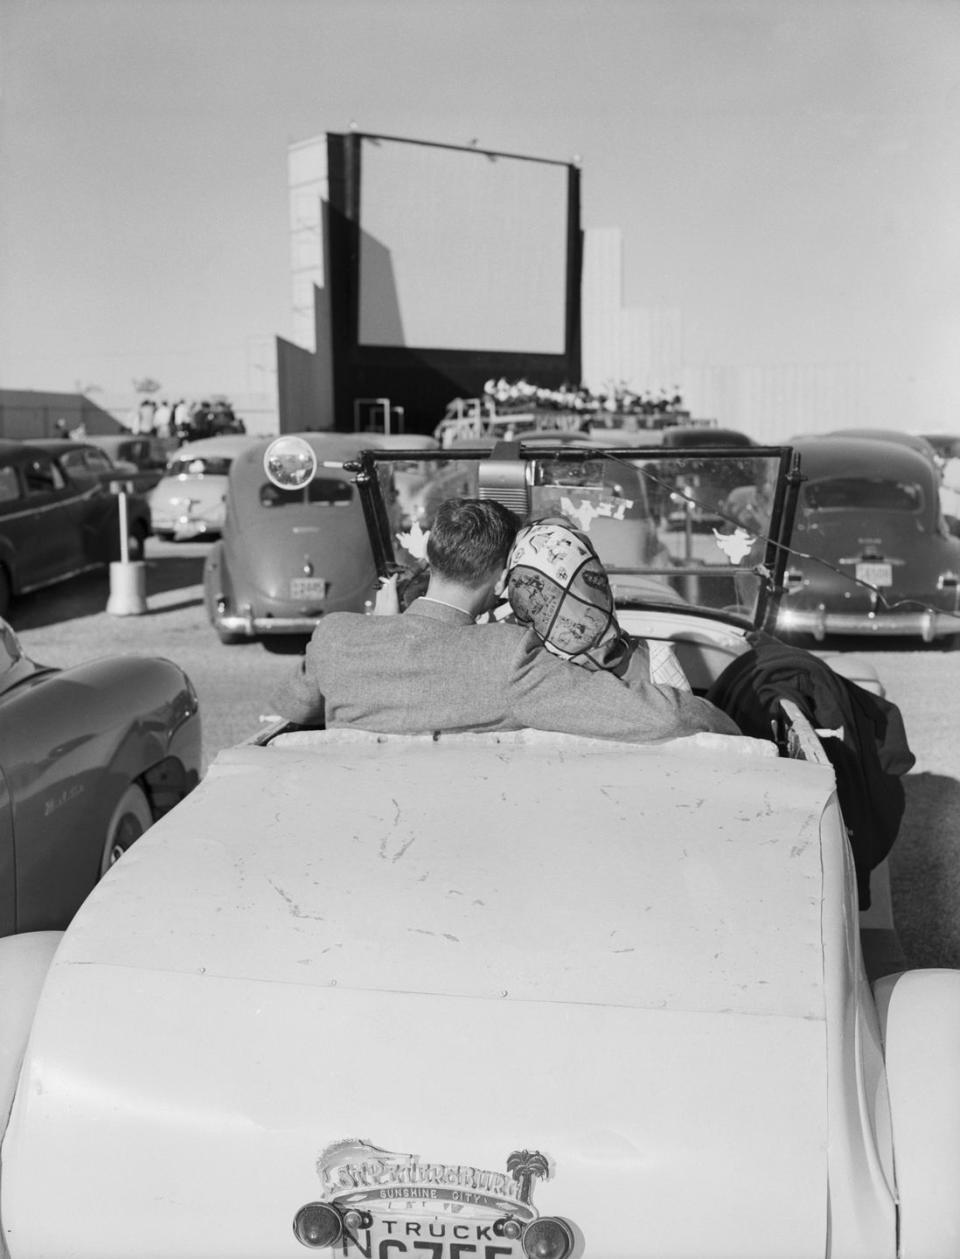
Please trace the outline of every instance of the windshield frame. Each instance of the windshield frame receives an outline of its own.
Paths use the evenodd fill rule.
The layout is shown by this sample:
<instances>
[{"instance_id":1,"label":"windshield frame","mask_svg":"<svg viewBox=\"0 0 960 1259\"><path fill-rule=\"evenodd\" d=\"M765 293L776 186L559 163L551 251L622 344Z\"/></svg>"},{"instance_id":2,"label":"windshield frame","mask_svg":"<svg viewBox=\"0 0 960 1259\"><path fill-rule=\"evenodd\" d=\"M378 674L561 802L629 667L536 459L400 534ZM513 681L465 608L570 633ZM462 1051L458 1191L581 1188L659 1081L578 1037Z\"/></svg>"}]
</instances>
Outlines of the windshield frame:
<instances>
[{"instance_id":1,"label":"windshield frame","mask_svg":"<svg viewBox=\"0 0 960 1259\"><path fill-rule=\"evenodd\" d=\"M368 450L342 466L354 472L378 576L389 577L405 567L398 562L393 533L395 526L383 494L379 469L413 457L423 464L473 462L489 464L483 496L499 499L524 518L526 513L517 509L522 498L528 503L536 465L542 461L579 462L594 459L619 460L632 465L648 459L673 466L710 460L735 461L744 459L776 461L777 469L767 534L757 536L763 543L762 560L752 568L760 577L752 618L696 604L678 604L674 601L660 601L644 593L620 601L618 607L646 607L678 610L743 627L772 632L782 596L801 478L797 456L790 446L777 446L672 448L602 445L593 441L548 443L541 438L527 447L522 439L490 445L433 451ZM613 585L617 585L615 570L611 570ZM713 570L703 568L703 575L710 576ZM732 572L717 566L716 573Z\"/></svg>"}]
</instances>

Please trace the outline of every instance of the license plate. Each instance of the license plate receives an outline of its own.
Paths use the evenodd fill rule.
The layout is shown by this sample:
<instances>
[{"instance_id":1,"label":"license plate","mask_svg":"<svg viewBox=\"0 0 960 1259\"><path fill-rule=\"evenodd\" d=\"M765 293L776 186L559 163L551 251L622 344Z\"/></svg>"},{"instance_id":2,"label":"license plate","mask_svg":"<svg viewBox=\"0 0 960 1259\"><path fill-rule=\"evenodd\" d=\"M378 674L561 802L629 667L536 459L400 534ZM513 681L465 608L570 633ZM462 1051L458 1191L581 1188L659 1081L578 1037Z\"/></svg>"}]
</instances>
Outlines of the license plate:
<instances>
[{"instance_id":1,"label":"license plate","mask_svg":"<svg viewBox=\"0 0 960 1259\"><path fill-rule=\"evenodd\" d=\"M426 1219L401 1218L394 1220L377 1219L370 1230L358 1230L357 1234L344 1236L334 1252L348 1259L399 1259L403 1255L413 1259L524 1259L520 1244L494 1235L491 1222L484 1224L448 1218Z\"/></svg>"},{"instance_id":2,"label":"license plate","mask_svg":"<svg viewBox=\"0 0 960 1259\"><path fill-rule=\"evenodd\" d=\"M892 587L892 565L888 563L857 563L855 573L857 580L876 587Z\"/></svg>"},{"instance_id":3,"label":"license plate","mask_svg":"<svg viewBox=\"0 0 960 1259\"><path fill-rule=\"evenodd\" d=\"M321 600L325 598L327 587L326 579L301 577L291 579L290 586L290 598L296 600Z\"/></svg>"}]
</instances>

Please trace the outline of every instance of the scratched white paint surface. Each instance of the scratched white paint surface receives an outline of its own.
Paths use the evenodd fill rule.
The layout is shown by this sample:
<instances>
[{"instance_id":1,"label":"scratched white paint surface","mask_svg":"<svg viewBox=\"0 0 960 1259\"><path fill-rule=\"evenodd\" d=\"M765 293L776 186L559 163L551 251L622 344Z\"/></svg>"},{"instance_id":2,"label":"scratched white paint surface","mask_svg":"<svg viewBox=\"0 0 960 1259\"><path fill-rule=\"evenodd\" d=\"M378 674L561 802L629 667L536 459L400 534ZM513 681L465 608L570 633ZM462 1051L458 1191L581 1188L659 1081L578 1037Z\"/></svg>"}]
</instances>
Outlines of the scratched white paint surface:
<instances>
[{"instance_id":1,"label":"scratched white paint surface","mask_svg":"<svg viewBox=\"0 0 960 1259\"><path fill-rule=\"evenodd\" d=\"M152 830L98 888L70 934L63 960L116 962L117 940L124 940L124 963L150 969L212 973L327 986L667 1008L821 1017L819 818L832 786L831 770L741 753L742 740L716 737L701 748L685 740L658 748L583 741L512 745L509 740L336 742L323 750L238 748L223 754L190 802Z\"/></svg>"},{"instance_id":2,"label":"scratched white paint surface","mask_svg":"<svg viewBox=\"0 0 960 1259\"><path fill-rule=\"evenodd\" d=\"M321 1193L315 1161L324 1146L351 1136L434 1161L502 1170L512 1149L542 1149L554 1170L535 1195L538 1209L571 1217L586 1239L586 1253L607 1259L700 1254L822 1256L828 1229L829 1088L820 924L822 882L818 822L832 785L829 771L768 758L769 748L711 735L643 749L550 737L466 736L439 742L342 736L315 748L235 749L223 755L198 791L139 844L101 884L66 937L47 980L5 1145L2 1218L12 1259L38 1255L96 1259L302 1256L290 1226L297 1208ZM892 1255L891 1203L877 1198L853 1254Z\"/></svg>"}]
</instances>

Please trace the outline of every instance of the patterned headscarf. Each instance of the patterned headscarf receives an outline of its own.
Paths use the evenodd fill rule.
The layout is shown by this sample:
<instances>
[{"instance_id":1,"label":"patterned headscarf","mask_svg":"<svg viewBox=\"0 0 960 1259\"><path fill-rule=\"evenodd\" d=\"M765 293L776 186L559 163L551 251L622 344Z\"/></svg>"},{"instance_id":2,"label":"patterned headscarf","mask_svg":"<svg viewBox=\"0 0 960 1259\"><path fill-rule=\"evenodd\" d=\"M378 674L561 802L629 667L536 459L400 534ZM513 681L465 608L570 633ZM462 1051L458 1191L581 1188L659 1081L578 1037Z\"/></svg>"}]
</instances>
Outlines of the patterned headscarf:
<instances>
[{"instance_id":1,"label":"patterned headscarf","mask_svg":"<svg viewBox=\"0 0 960 1259\"><path fill-rule=\"evenodd\" d=\"M618 624L607 573L587 535L561 517L547 517L521 528L508 560L508 598L518 623L532 627L550 653L587 668L622 673L628 665L633 646Z\"/></svg>"}]
</instances>

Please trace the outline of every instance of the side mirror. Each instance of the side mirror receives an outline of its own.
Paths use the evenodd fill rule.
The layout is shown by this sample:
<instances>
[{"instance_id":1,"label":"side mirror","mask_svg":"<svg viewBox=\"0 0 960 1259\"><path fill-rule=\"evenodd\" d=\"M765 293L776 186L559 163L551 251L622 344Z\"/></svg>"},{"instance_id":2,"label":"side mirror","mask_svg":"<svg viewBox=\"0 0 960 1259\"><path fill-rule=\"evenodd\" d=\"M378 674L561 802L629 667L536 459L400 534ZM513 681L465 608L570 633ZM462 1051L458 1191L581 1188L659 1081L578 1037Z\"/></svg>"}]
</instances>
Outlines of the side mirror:
<instances>
[{"instance_id":1,"label":"side mirror","mask_svg":"<svg viewBox=\"0 0 960 1259\"><path fill-rule=\"evenodd\" d=\"M302 489L314 479L318 465L316 455L309 443L299 436L282 436L270 443L264 454L263 465L266 476L278 488L286 490Z\"/></svg>"}]
</instances>

